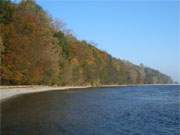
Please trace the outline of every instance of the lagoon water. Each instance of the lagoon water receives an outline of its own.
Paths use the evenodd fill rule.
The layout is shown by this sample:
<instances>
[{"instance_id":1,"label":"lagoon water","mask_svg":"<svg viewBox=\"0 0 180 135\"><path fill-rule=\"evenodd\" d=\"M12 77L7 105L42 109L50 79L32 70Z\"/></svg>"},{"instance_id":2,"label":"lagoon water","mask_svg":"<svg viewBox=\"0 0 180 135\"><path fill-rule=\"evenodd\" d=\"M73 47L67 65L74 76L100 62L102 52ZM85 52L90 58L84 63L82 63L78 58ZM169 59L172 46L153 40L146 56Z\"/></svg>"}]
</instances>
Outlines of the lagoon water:
<instances>
[{"instance_id":1,"label":"lagoon water","mask_svg":"<svg viewBox=\"0 0 180 135\"><path fill-rule=\"evenodd\" d=\"M44 92L24 95L13 98L10 99L1 103L1 134L4 135L180 135L180 85L163 85L161 86L145 86L110 88L94 88L82 90L82 89L77 90Z\"/></svg>"}]
</instances>

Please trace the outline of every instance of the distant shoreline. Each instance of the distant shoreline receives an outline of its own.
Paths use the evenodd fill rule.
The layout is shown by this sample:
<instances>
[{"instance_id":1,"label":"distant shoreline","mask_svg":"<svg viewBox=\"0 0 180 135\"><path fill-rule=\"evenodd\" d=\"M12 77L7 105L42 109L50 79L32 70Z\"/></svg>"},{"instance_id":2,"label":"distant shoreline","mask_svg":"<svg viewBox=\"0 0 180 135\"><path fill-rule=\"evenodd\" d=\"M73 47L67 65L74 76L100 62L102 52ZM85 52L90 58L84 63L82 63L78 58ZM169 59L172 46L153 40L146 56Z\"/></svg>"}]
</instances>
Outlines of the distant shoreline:
<instances>
[{"instance_id":1,"label":"distant shoreline","mask_svg":"<svg viewBox=\"0 0 180 135\"><path fill-rule=\"evenodd\" d=\"M73 90L77 89L94 88L104 88L119 87L136 86L142 86L159 85L180 85L178 84L130 84L128 85L109 85L93 86L89 86L91 85L85 86L51 86L35 85L22 85L6 86L2 86L1 84L0 89L0 101L2 101L9 98L23 94L31 93L42 92L48 91L61 90Z\"/></svg>"}]
</instances>

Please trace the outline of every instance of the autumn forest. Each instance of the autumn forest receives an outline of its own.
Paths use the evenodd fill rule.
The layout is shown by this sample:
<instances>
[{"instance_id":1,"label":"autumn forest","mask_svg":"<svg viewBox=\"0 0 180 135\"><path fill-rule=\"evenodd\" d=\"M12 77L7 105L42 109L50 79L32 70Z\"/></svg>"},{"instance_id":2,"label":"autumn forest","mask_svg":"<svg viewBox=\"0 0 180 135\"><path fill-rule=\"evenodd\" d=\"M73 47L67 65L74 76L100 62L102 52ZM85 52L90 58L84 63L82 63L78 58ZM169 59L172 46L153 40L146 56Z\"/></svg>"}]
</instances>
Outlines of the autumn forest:
<instances>
[{"instance_id":1,"label":"autumn forest","mask_svg":"<svg viewBox=\"0 0 180 135\"><path fill-rule=\"evenodd\" d=\"M69 85L77 86L75 85L91 85L93 86L119 84L143 84L166 83L172 83L172 79L168 76L156 70L147 67L142 64L136 65L128 61L115 58L106 52L99 49L92 43L78 39L61 25L61 22L53 19L35 2L31 0L24 0L19 3L14 3L9 0L0 0L0 41L1 59L0 63L1 84L4 85L58 85L62 86Z\"/></svg>"}]
</instances>

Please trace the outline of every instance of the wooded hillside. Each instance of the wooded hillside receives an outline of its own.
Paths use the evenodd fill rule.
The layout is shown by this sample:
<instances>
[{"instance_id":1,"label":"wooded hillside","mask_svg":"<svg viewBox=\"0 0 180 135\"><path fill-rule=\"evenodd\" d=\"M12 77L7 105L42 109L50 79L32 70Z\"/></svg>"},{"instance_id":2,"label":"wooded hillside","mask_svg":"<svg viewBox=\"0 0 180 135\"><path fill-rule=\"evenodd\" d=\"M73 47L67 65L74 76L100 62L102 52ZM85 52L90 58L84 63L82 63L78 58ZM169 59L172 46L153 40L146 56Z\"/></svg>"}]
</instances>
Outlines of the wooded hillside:
<instances>
[{"instance_id":1,"label":"wooded hillside","mask_svg":"<svg viewBox=\"0 0 180 135\"><path fill-rule=\"evenodd\" d=\"M161 83L173 83L170 77L159 72L159 71L140 65L135 65L129 62L112 57L111 55L98 49L92 44L85 41L81 41L68 32L64 31L61 27L57 27L57 23L50 17L47 14L41 7L31 0L24 0L17 4L13 3L9 0L0 0L0 39L1 61L0 67L1 79L1 85L8 84L8 85L21 84L32 84L55 85L86 85L121 84L138 84Z\"/></svg>"}]
</instances>

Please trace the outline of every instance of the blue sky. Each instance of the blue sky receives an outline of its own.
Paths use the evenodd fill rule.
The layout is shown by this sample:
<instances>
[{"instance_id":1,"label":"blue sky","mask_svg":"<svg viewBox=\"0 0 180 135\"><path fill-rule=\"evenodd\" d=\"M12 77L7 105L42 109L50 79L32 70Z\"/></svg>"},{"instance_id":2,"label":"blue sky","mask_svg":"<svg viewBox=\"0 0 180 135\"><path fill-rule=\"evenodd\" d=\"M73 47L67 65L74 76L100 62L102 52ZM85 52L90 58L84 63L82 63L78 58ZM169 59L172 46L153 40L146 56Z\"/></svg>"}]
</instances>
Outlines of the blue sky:
<instances>
[{"instance_id":1,"label":"blue sky","mask_svg":"<svg viewBox=\"0 0 180 135\"><path fill-rule=\"evenodd\" d=\"M180 8L180 2L173 0L161 0L157 1L153 0L138 0L140 1L132 0L127 1L117 0L49 0L37 0L38 3L54 18L62 20L66 23L66 27L72 30L76 37L97 43L97 47L104 50L108 52L113 56L123 59L128 60L136 64L142 63L147 66L160 70L160 71L169 75L174 79L180 81L180 41L179 37L180 25L180 20L179 16Z\"/></svg>"}]
</instances>

